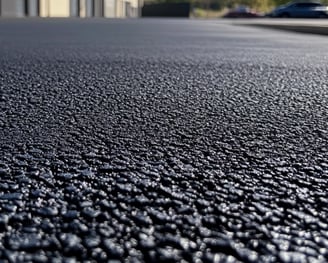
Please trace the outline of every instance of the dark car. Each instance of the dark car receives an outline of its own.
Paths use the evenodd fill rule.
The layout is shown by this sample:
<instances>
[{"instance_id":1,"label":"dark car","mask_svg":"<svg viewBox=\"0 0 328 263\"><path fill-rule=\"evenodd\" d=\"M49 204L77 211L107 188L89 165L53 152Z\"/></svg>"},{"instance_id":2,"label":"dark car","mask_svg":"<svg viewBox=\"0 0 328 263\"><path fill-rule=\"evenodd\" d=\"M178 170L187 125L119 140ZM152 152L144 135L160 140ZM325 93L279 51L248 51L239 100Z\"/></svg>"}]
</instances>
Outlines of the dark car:
<instances>
[{"instance_id":1,"label":"dark car","mask_svg":"<svg viewBox=\"0 0 328 263\"><path fill-rule=\"evenodd\" d=\"M222 17L227 18L254 18L261 17L262 15L250 9L249 7L245 6L240 6L231 10L226 14Z\"/></svg>"},{"instance_id":2,"label":"dark car","mask_svg":"<svg viewBox=\"0 0 328 263\"><path fill-rule=\"evenodd\" d=\"M291 2L291 3L281 6L280 6L273 10L270 14L271 17L282 17L289 18L287 17L302 18L328 18L328 7L321 4L322 3L316 2Z\"/></svg>"}]
</instances>

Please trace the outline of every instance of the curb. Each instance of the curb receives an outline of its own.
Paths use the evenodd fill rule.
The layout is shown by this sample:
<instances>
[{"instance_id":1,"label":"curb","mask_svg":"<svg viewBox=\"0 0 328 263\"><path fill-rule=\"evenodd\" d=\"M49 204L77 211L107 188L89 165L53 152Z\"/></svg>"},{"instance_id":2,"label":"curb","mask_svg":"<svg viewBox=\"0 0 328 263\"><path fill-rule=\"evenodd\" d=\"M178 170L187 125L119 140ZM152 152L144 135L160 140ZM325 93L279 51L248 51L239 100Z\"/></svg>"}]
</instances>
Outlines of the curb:
<instances>
[{"instance_id":1,"label":"curb","mask_svg":"<svg viewBox=\"0 0 328 263\"><path fill-rule=\"evenodd\" d=\"M317 25L319 26L307 25L301 25L281 24L258 24L255 23L251 24L245 24L245 25L258 27L263 28L267 28L280 30L289 31L300 33L314 34L319 35L328 35L328 26L323 26Z\"/></svg>"}]
</instances>

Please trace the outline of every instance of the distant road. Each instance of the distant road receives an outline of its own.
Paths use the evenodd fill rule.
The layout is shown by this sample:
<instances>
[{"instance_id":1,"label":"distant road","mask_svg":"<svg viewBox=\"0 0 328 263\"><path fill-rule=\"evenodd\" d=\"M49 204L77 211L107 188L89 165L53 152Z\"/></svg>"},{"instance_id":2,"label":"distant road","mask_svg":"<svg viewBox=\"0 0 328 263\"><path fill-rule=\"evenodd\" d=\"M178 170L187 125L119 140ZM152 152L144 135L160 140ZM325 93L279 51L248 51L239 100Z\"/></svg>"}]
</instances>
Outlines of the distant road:
<instances>
[{"instance_id":1,"label":"distant road","mask_svg":"<svg viewBox=\"0 0 328 263\"><path fill-rule=\"evenodd\" d=\"M239 24L250 25L259 27L277 29L297 32L302 33L306 33L324 35L328 35L328 19L280 19L276 18L272 19L267 19L255 19L229 20L234 24Z\"/></svg>"},{"instance_id":2,"label":"distant road","mask_svg":"<svg viewBox=\"0 0 328 263\"><path fill-rule=\"evenodd\" d=\"M83 19L0 19L0 260L6 262L73 262L106 262L110 259L129 262L327 262L328 258L328 65L328 37L309 35L238 25L226 20L140 19L127 20Z\"/></svg>"}]
</instances>

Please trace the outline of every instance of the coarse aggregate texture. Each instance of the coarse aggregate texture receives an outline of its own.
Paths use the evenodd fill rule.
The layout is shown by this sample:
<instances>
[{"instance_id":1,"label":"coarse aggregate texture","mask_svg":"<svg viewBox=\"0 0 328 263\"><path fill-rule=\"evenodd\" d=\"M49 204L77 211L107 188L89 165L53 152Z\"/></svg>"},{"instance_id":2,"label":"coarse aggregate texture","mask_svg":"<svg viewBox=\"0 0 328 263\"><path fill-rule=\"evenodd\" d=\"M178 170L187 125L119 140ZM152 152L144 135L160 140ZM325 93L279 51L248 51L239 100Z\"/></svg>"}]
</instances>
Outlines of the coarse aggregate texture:
<instances>
[{"instance_id":1,"label":"coarse aggregate texture","mask_svg":"<svg viewBox=\"0 0 328 263\"><path fill-rule=\"evenodd\" d=\"M1 19L0 27L0 260L6 262L117 262L232 262L328 262L328 257L328 139L328 38L237 26L215 21L142 19L138 20Z\"/></svg>"}]
</instances>

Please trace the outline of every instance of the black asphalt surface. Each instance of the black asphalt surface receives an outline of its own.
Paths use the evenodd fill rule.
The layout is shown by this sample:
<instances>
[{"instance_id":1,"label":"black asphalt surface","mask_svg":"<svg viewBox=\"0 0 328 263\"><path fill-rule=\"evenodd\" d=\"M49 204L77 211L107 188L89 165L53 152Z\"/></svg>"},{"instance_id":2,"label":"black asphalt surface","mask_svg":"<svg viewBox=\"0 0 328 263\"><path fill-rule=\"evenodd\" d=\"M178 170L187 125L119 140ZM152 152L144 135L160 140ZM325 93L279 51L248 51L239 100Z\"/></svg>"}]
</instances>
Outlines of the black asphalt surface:
<instances>
[{"instance_id":1,"label":"black asphalt surface","mask_svg":"<svg viewBox=\"0 0 328 263\"><path fill-rule=\"evenodd\" d=\"M0 262L130 262L328 262L328 81L328 38L233 25L217 21L153 19L128 20L49 20L1 19L0 24L0 252Z\"/></svg>"}]
</instances>

